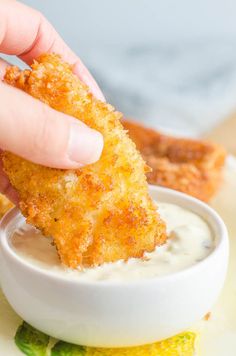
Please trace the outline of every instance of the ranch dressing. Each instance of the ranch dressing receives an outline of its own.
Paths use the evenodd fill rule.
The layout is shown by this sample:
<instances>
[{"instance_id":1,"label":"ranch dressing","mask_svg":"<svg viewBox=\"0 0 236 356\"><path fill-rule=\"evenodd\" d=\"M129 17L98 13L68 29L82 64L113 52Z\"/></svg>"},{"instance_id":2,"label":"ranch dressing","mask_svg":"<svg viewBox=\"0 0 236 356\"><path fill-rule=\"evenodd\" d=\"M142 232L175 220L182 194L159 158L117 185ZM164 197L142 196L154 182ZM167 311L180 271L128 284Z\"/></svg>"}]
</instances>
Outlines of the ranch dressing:
<instances>
[{"instance_id":1,"label":"ranch dressing","mask_svg":"<svg viewBox=\"0 0 236 356\"><path fill-rule=\"evenodd\" d=\"M195 264L207 257L214 248L214 241L211 230L206 222L199 216L192 212L173 204L159 202L158 205L158 210L162 218L167 224L168 241L162 246L158 247L152 253L145 253L144 258L131 258L126 262L121 260L113 263L106 263L100 266L92 268L86 268L82 270L71 270L61 265L55 248L52 243L52 239L43 237L40 231L24 223L12 236L11 242L16 253L29 262L53 274L58 274L70 279L75 279L86 281L109 281L119 280L126 281L144 279L167 275L182 270Z\"/></svg>"}]
</instances>

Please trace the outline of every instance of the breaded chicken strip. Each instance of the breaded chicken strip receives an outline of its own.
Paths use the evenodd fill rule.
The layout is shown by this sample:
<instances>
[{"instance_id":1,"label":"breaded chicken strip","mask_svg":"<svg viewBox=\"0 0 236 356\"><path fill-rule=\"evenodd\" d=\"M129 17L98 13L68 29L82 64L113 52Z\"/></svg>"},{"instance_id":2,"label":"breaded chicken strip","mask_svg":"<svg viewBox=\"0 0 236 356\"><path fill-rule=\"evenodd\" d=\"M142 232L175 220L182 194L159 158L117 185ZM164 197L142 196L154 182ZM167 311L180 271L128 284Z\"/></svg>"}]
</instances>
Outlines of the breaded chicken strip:
<instances>
[{"instance_id":1,"label":"breaded chicken strip","mask_svg":"<svg viewBox=\"0 0 236 356\"><path fill-rule=\"evenodd\" d=\"M153 170L147 173L147 178L149 183L175 189L196 197L204 201L208 201L214 194L218 188L222 177L222 169L224 165L226 155L226 151L222 146L206 141L172 137L161 133L152 129L145 127L138 123L126 120L123 123L124 128L128 130L129 135L136 144L146 162Z\"/></svg>"},{"instance_id":2,"label":"breaded chicken strip","mask_svg":"<svg viewBox=\"0 0 236 356\"><path fill-rule=\"evenodd\" d=\"M149 195L145 174L147 167L120 122L121 114L117 112L108 104L99 101L90 94L88 88L73 74L70 66L62 61L59 56L46 54L41 56L32 66L32 71L26 70L21 72L16 66L8 69L5 78L5 82L23 90L57 110L63 112L81 120L90 127L101 132L104 138L104 149L100 161L77 170L63 170L47 168L27 161L9 152L5 152L3 159L5 170L9 177L12 184L19 193L21 211L27 217L27 222L39 228L45 236L52 236L63 264L73 268L80 266L93 266L122 259L126 260L131 257L142 257L145 251L153 251L157 245L164 243L166 238L165 225L156 211L156 207Z\"/></svg>"}]
</instances>

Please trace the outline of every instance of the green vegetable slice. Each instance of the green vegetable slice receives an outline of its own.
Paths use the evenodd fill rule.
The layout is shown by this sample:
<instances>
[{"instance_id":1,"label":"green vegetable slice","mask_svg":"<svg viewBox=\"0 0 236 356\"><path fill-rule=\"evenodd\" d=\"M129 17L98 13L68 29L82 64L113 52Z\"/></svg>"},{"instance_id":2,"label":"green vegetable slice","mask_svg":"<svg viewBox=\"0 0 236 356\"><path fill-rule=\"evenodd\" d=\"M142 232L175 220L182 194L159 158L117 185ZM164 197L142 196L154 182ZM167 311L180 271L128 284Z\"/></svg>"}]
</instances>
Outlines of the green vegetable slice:
<instances>
[{"instance_id":1,"label":"green vegetable slice","mask_svg":"<svg viewBox=\"0 0 236 356\"><path fill-rule=\"evenodd\" d=\"M51 351L51 356L84 356L86 353L86 349L82 346L80 346L68 343L62 341L58 341L54 346Z\"/></svg>"},{"instance_id":2,"label":"green vegetable slice","mask_svg":"<svg viewBox=\"0 0 236 356\"><path fill-rule=\"evenodd\" d=\"M30 356L46 356L46 352L50 337L47 335L37 330L27 323L23 322L19 327L17 330L15 337L15 342L17 346L25 355Z\"/></svg>"},{"instance_id":3,"label":"green vegetable slice","mask_svg":"<svg viewBox=\"0 0 236 356\"><path fill-rule=\"evenodd\" d=\"M15 336L15 342L19 349L27 356L96 356L191 356L195 355L195 348L196 334L192 332L185 332L165 340L151 344L142 346L125 348L98 348L86 347L69 343L62 341L57 341L51 349L51 344L55 342L47 335L35 329L24 321L23 323L18 329Z\"/></svg>"}]
</instances>

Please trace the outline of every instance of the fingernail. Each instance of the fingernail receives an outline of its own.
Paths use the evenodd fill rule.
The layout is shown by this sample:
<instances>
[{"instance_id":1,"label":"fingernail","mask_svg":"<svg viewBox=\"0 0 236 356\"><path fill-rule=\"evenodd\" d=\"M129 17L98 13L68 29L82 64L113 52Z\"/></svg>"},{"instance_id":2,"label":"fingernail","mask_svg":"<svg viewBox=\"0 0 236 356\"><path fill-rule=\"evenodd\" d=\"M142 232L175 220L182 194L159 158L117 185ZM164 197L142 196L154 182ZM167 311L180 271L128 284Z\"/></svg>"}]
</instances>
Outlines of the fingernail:
<instances>
[{"instance_id":1,"label":"fingernail","mask_svg":"<svg viewBox=\"0 0 236 356\"><path fill-rule=\"evenodd\" d=\"M106 101L104 96L95 80L89 72L86 67L82 66L80 62L76 62L73 68L74 75L75 73L81 81L86 84L89 88L91 93L99 100L104 102Z\"/></svg>"},{"instance_id":2,"label":"fingernail","mask_svg":"<svg viewBox=\"0 0 236 356\"><path fill-rule=\"evenodd\" d=\"M69 142L68 153L70 160L78 163L82 165L90 164L96 162L100 158L103 148L103 138L101 134L97 131L89 128L90 127L80 125L72 122L70 129L70 135Z\"/></svg>"}]
</instances>

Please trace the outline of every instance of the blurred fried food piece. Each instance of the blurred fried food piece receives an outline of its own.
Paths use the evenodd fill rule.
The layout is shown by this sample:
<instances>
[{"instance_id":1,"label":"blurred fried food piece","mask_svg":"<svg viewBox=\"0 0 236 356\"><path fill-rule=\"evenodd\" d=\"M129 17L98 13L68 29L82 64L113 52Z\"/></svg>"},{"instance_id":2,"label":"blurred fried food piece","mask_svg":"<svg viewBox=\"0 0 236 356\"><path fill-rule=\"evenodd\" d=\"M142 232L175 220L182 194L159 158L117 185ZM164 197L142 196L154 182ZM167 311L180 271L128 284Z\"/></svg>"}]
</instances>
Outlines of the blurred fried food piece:
<instances>
[{"instance_id":1,"label":"blurred fried food piece","mask_svg":"<svg viewBox=\"0 0 236 356\"><path fill-rule=\"evenodd\" d=\"M14 206L13 203L12 203L2 194L0 194L0 218L2 218L2 217L8 210Z\"/></svg>"},{"instance_id":2,"label":"blurred fried food piece","mask_svg":"<svg viewBox=\"0 0 236 356\"><path fill-rule=\"evenodd\" d=\"M62 262L66 265L73 268L80 266L93 266L122 259L126 260L131 257L142 257L145 251L153 251L157 245L164 243L166 236L165 225L156 211L156 206L149 196L145 173L147 167L136 148L134 143L129 138L120 122L121 114L115 111L109 104L98 101L89 93L89 89L73 74L70 66L61 60L59 56L46 54L40 57L32 66L32 70L21 71L16 67L8 68L5 78L5 82L23 90L57 110L65 113L81 120L89 126L101 132L104 138L104 149L100 161L77 170L63 170L47 168L27 161L9 152L5 152L3 159L5 170L20 196L20 207L28 222L39 228L45 236L52 236Z\"/></svg>"},{"instance_id":3,"label":"blurred fried food piece","mask_svg":"<svg viewBox=\"0 0 236 356\"><path fill-rule=\"evenodd\" d=\"M204 201L208 201L218 189L222 176L222 170L225 160L226 152L222 146L206 141L178 138L162 134L159 132L141 125L135 122L124 120L123 123L124 128L128 130L129 135L136 145L148 165L152 168L152 172L147 172L147 178L149 183L166 187L181 191Z\"/></svg>"}]
</instances>

